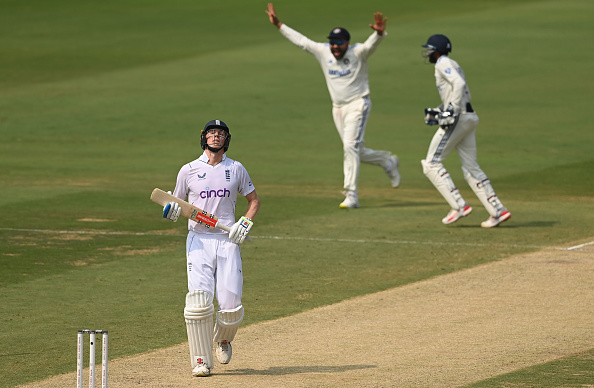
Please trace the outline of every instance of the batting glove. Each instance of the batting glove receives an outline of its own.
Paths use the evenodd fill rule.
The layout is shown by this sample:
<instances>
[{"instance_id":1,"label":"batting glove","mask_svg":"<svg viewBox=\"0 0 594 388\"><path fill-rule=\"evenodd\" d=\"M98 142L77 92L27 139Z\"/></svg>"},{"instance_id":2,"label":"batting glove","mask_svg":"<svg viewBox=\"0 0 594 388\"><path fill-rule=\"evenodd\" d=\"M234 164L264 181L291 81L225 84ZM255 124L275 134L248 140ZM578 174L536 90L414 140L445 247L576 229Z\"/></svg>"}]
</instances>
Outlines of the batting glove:
<instances>
[{"instance_id":1,"label":"batting glove","mask_svg":"<svg viewBox=\"0 0 594 388\"><path fill-rule=\"evenodd\" d=\"M169 202L168 204L164 206L163 211L163 218L165 218L171 221L175 222L177 221L179 217L181 212L181 208L178 203L174 202Z\"/></svg>"},{"instance_id":2,"label":"batting glove","mask_svg":"<svg viewBox=\"0 0 594 388\"><path fill-rule=\"evenodd\" d=\"M246 238L249 232L253 225L253 221L243 215L231 228L229 234L229 239L237 244L241 244Z\"/></svg>"}]
</instances>

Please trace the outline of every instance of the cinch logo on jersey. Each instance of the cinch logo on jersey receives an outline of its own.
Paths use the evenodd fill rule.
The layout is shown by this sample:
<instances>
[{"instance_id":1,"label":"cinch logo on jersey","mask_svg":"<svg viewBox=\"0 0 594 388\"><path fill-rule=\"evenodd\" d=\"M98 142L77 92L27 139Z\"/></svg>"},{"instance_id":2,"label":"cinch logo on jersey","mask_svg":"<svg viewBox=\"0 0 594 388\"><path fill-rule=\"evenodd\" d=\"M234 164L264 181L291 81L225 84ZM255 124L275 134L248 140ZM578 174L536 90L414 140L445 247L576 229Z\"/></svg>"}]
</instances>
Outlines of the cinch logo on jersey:
<instances>
[{"instance_id":1,"label":"cinch logo on jersey","mask_svg":"<svg viewBox=\"0 0 594 388\"><path fill-rule=\"evenodd\" d=\"M214 190L210 190L207 186L206 190L202 191L199 193L199 197L203 199L208 198L218 197L221 198L226 197L230 197L231 193L228 189L224 188L225 189Z\"/></svg>"}]
</instances>

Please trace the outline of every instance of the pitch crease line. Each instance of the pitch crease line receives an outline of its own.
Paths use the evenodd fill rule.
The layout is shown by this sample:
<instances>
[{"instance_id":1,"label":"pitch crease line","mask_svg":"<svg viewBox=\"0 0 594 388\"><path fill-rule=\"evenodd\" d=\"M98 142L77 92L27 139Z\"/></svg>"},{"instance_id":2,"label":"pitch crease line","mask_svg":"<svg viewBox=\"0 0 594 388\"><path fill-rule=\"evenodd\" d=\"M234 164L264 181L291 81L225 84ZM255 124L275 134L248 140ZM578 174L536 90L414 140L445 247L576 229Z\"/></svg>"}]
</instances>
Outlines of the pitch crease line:
<instances>
[{"instance_id":1,"label":"pitch crease line","mask_svg":"<svg viewBox=\"0 0 594 388\"><path fill-rule=\"evenodd\" d=\"M367 239L341 239L301 237L275 236L251 236L255 239L291 240L310 241L335 242L376 243L392 244L441 245L460 246L483 247L492 247L494 244L465 243L447 242L421 241L389 240ZM506 245L496 245L502 247L516 248L539 249L565 251L569 250L592 251L588 249L578 249L582 246L578 246L570 248L546 246L530 245L504 244Z\"/></svg>"},{"instance_id":2,"label":"pitch crease line","mask_svg":"<svg viewBox=\"0 0 594 388\"><path fill-rule=\"evenodd\" d=\"M492 244L466 243L423 241L387 240L373 239L351 239L300 237L278 236L249 236L255 239L284 240L307 241L336 242L361 243L377 243L390 244L433 245L437 245L481 247L492 247ZM172 234L162 233L140 232L97 231L50 230L36 229L5 228L0 228L0 231L15 231L45 233L72 234L118 235L139 236L182 237L187 236L184 234ZM594 251L594 249L581 249L587 246L594 245L594 241L567 248L560 247L529 245L519 245L515 244L501 245L497 245L501 247L532 249L540 249L564 251Z\"/></svg>"},{"instance_id":3,"label":"pitch crease line","mask_svg":"<svg viewBox=\"0 0 594 388\"><path fill-rule=\"evenodd\" d=\"M0 231L15 231L30 232L45 233L68 234L84 234L107 235L117 235L140 236L174 236L178 237L181 236L185 237L187 234L172 234L162 233L140 232L129 232L107 231L87 231L65 230L54 230L32 229L6 228L0 228Z\"/></svg>"},{"instance_id":4,"label":"pitch crease line","mask_svg":"<svg viewBox=\"0 0 594 388\"><path fill-rule=\"evenodd\" d=\"M593 245L594 243L594 241L593 241L586 243L575 246L566 249L569 250L577 250L584 247L589 245Z\"/></svg>"}]
</instances>

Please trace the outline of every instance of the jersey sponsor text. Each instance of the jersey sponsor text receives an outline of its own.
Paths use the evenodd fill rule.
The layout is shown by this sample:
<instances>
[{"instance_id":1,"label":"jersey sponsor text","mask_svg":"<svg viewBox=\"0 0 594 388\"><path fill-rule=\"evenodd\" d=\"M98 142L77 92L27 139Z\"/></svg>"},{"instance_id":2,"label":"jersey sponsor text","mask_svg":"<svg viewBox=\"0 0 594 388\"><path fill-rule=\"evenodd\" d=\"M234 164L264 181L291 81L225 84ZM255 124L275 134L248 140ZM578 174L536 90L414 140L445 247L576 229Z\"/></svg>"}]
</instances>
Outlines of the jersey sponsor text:
<instances>
[{"instance_id":1,"label":"jersey sponsor text","mask_svg":"<svg viewBox=\"0 0 594 388\"><path fill-rule=\"evenodd\" d=\"M226 188L217 190L211 190L207 187L206 190L204 190L199 193L199 197L203 199L208 198L212 198L216 197L220 198L229 197L231 196L231 192L227 189Z\"/></svg>"},{"instance_id":2,"label":"jersey sponsor text","mask_svg":"<svg viewBox=\"0 0 594 388\"><path fill-rule=\"evenodd\" d=\"M339 76L339 77L347 75L351 73L351 71L350 69L344 70L333 70L329 69L328 71L329 75Z\"/></svg>"}]
</instances>

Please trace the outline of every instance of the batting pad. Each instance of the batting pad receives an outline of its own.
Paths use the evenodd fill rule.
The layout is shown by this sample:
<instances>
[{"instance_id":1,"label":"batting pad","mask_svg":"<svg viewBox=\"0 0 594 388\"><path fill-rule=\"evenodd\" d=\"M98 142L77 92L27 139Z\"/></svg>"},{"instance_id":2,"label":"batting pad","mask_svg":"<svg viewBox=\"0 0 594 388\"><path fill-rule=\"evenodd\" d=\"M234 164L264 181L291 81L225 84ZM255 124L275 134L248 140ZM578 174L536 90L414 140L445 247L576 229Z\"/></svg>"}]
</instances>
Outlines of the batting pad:
<instances>
[{"instance_id":1,"label":"batting pad","mask_svg":"<svg viewBox=\"0 0 594 388\"><path fill-rule=\"evenodd\" d=\"M217 317L214 336L214 342L220 342L225 341L231 342L234 338L237 331L244 317L244 309L242 304L234 309L228 310L221 310L217 312Z\"/></svg>"},{"instance_id":2,"label":"batting pad","mask_svg":"<svg viewBox=\"0 0 594 388\"><path fill-rule=\"evenodd\" d=\"M502 212L503 205L498 198L493 189L489 179L487 178L480 181L473 177L471 173L463 167L462 168L465 179L488 212L491 216L496 217Z\"/></svg>"},{"instance_id":3,"label":"batting pad","mask_svg":"<svg viewBox=\"0 0 594 388\"><path fill-rule=\"evenodd\" d=\"M423 172L448 203L452 209L460 210L464 208L465 202L455 185L449 174L442 163L429 164L426 160L420 160L423 168Z\"/></svg>"},{"instance_id":4,"label":"batting pad","mask_svg":"<svg viewBox=\"0 0 594 388\"><path fill-rule=\"evenodd\" d=\"M186 294L186 305L184 312L191 358L192 369L200 362L205 363L210 369L214 366L212 349L213 339L213 320L214 312L213 297L209 292L201 290L195 290Z\"/></svg>"}]
</instances>

